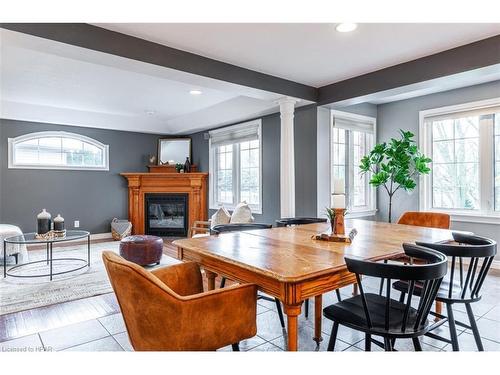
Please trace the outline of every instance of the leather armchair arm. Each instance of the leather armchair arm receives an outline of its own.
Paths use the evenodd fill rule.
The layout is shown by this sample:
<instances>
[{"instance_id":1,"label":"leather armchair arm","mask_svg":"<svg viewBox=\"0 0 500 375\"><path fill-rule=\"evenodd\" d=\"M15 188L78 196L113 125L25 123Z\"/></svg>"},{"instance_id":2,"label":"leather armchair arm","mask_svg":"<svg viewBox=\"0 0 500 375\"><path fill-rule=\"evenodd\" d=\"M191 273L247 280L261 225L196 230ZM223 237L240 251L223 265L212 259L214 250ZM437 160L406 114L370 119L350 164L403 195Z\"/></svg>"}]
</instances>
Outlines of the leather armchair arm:
<instances>
[{"instance_id":1,"label":"leather armchair arm","mask_svg":"<svg viewBox=\"0 0 500 375\"><path fill-rule=\"evenodd\" d=\"M256 322L256 314L257 286L253 284L243 284L237 286L224 288L182 298L182 312L184 335L191 336L185 341L193 343L192 351L201 348L210 348L217 349L242 340L255 336L257 331Z\"/></svg>"},{"instance_id":2,"label":"leather armchair arm","mask_svg":"<svg viewBox=\"0 0 500 375\"><path fill-rule=\"evenodd\" d=\"M175 265L169 266L156 269L150 272L176 293L182 296L187 296L202 293L203 291L203 285L201 272L197 263L193 262L186 262Z\"/></svg>"}]
</instances>

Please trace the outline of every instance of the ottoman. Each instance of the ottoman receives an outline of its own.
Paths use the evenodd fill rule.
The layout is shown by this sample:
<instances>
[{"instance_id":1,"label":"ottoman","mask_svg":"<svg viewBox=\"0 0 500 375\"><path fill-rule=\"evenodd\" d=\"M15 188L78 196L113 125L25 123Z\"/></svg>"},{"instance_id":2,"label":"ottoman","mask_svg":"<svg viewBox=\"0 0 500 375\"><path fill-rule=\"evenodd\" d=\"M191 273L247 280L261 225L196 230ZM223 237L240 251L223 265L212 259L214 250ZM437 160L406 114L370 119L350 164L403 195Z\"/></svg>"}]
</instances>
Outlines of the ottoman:
<instances>
[{"instance_id":1,"label":"ottoman","mask_svg":"<svg viewBox=\"0 0 500 375\"><path fill-rule=\"evenodd\" d=\"M163 245L163 241L160 237L149 235L135 235L131 236L127 236L121 240L119 248L120 256L127 260L143 266L153 264L159 264L162 256Z\"/></svg>"}]
</instances>

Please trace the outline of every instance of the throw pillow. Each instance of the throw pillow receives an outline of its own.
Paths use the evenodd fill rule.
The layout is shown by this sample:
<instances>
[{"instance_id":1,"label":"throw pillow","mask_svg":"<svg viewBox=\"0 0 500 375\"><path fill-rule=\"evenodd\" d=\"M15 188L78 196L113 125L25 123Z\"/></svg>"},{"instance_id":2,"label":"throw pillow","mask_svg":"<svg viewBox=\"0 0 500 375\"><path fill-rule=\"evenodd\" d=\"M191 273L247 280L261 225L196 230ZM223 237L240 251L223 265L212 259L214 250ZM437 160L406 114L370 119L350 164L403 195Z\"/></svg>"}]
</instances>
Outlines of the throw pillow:
<instances>
[{"instance_id":1,"label":"throw pillow","mask_svg":"<svg viewBox=\"0 0 500 375\"><path fill-rule=\"evenodd\" d=\"M222 206L212 215L211 220L211 226L212 228L217 225L224 224L229 224L230 222L231 216L229 212Z\"/></svg>"},{"instance_id":2,"label":"throw pillow","mask_svg":"<svg viewBox=\"0 0 500 375\"><path fill-rule=\"evenodd\" d=\"M244 201L244 202L239 203L235 208L231 216L230 222L231 224L246 223L251 223L254 221L254 217L252 215L251 210L248 204Z\"/></svg>"}]
</instances>

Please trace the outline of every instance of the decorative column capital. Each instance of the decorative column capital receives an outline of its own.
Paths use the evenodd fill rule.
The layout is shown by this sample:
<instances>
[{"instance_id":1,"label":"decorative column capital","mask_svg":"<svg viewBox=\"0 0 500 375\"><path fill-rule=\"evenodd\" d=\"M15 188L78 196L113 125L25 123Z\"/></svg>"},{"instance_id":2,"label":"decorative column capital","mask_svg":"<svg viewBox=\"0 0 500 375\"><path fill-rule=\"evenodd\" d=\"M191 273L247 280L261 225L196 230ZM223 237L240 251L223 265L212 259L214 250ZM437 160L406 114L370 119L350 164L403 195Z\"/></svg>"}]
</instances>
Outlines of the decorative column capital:
<instances>
[{"instance_id":1,"label":"decorative column capital","mask_svg":"<svg viewBox=\"0 0 500 375\"><path fill-rule=\"evenodd\" d=\"M280 112L282 115L285 114L289 114L293 115L295 108L295 104L300 100L290 97L284 97L278 100L277 99L277 104L279 104L280 108Z\"/></svg>"}]
</instances>

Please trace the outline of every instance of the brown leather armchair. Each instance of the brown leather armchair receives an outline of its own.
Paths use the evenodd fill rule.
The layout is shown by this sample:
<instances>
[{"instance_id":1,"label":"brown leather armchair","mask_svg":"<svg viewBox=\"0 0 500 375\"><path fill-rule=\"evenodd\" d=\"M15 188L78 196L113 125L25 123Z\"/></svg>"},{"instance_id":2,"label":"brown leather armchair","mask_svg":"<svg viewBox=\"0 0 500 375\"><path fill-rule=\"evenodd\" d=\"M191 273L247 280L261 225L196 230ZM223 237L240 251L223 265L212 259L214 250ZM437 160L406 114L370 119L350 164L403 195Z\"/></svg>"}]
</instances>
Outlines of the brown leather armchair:
<instances>
[{"instance_id":1,"label":"brown leather armchair","mask_svg":"<svg viewBox=\"0 0 500 375\"><path fill-rule=\"evenodd\" d=\"M448 214L435 212L423 212L407 211L402 215L398 221L398 224L402 224L409 225L427 227L445 229L450 229L450 217Z\"/></svg>"},{"instance_id":2,"label":"brown leather armchair","mask_svg":"<svg viewBox=\"0 0 500 375\"><path fill-rule=\"evenodd\" d=\"M253 284L245 284L207 292L203 292L202 276L198 265L192 261L162 268L149 272L134 263L129 262L112 252L106 250L102 255L107 272L121 309L132 346L135 350L142 351L213 350L232 344L236 351L238 341L252 337L256 334L256 301L257 287Z\"/></svg>"}]
</instances>

